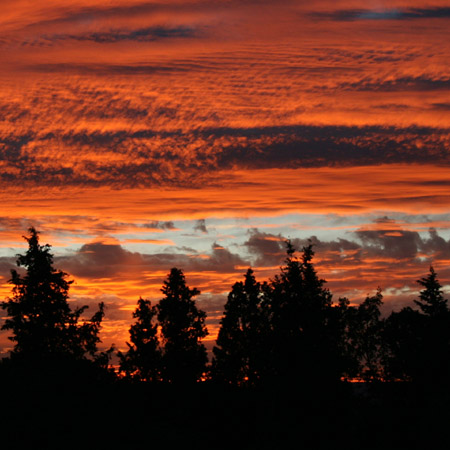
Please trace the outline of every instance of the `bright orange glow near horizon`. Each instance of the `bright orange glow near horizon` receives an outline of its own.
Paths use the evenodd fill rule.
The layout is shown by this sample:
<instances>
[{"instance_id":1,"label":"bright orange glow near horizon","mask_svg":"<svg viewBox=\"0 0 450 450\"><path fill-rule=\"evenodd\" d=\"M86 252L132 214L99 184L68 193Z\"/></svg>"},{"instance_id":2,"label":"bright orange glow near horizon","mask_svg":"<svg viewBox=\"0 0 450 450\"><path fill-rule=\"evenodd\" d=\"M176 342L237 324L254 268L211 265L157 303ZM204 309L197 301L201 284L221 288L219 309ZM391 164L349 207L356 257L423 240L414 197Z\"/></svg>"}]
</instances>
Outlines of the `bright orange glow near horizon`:
<instances>
[{"instance_id":1,"label":"bright orange glow near horizon","mask_svg":"<svg viewBox=\"0 0 450 450\"><path fill-rule=\"evenodd\" d=\"M209 348L213 345L227 292L250 266L261 281L272 277L283 263L286 238L300 247L310 240L314 245L316 266L336 298L346 296L355 303L381 285L387 310L404 306L418 293L417 281L433 264L446 291L450 293L450 44L450 11L446 0L338 1L275 1L101 0L3 0L0 21L0 160L0 294L9 295L9 271L15 267L15 255L25 250L27 228L34 225L55 252L55 264L75 280L71 290L72 301L94 306L101 300L108 306L102 340L123 349L138 296L159 300L161 284L171 267L183 268L189 285L202 290L198 302L208 312ZM6 352L10 345L2 334L0 352Z\"/></svg>"}]
</instances>

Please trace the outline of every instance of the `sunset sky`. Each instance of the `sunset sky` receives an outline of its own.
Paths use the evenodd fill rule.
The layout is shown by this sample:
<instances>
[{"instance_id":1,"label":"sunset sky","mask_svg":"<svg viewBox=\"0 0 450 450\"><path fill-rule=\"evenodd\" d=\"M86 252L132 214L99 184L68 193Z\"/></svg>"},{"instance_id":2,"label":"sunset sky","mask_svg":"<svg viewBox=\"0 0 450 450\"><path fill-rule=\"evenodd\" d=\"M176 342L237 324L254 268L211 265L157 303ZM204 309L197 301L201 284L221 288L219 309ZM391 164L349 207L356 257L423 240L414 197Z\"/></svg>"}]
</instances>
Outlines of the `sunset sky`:
<instances>
[{"instance_id":1,"label":"sunset sky","mask_svg":"<svg viewBox=\"0 0 450 450\"><path fill-rule=\"evenodd\" d=\"M1 0L0 29L0 173L2 211L0 215L0 292L2 299L10 294L10 269L15 267L16 254L25 251L27 228L34 225L41 233L41 242L52 244L56 267L69 273L74 282L69 293L74 303L89 304L92 313L100 300L106 303L106 316L101 338L123 350L138 297L159 300L161 286L171 267L183 269L189 286L201 289L197 305L208 313L209 349L214 341L227 293L251 265L260 281L273 277L284 260L286 238L299 247L312 240L318 274L326 280L335 300L344 295L357 304L381 286L386 313L411 303L420 288L416 282L433 265L450 299L450 9L448 0L333 1L215 0ZM0 353L6 353L11 345L5 332L0 333Z\"/></svg>"}]
</instances>

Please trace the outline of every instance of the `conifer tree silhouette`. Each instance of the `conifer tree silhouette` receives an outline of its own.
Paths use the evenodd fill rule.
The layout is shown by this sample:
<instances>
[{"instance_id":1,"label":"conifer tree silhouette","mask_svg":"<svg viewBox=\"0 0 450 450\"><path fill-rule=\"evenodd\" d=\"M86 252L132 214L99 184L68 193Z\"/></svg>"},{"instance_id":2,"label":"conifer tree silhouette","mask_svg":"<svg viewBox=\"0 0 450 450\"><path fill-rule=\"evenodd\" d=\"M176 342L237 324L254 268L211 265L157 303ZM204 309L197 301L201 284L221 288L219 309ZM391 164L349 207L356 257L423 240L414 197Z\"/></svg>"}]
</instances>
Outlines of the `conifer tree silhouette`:
<instances>
[{"instance_id":1,"label":"conifer tree silhouette","mask_svg":"<svg viewBox=\"0 0 450 450\"><path fill-rule=\"evenodd\" d=\"M437 278L437 274L432 266L430 266L430 270L428 275L416 281L424 288L419 295L420 300L413 300L419 307L422 312L423 313L429 316L436 317L440 315L444 315L449 312L447 302L443 295L442 287Z\"/></svg>"},{"instance_id":2,"label":"conifer tree silhouette","mask_svg":"<svg viewBox=\"0 0 450 450\"><path fill-rule=\"evenodd\" d=\"M81 316L88 306L79 307L72 311L68 302L68 292L72 281L67 281L67 274L53 267L53 256L50 252L51 245L39 245L39 234L32 226L29 230L29 236L24 238L28 243L28 249L24 255L18 255L17 265L26 269L25 275L21 275L15 270L11 271L12 296L1 303L1 307L9 314L1 329L13 332L9 339L14 342L14 347L10 354L12 359L32 359L36 361L66 359L76 360L91 359L104 364L107 353L98 353L97 345L100 341L99 332L104 313L104 305L100 302L98 311L88 321L81 321Z\"/></svg>"},{"instance_id":3,"label":"conifer tree silhouette","mask_svg":"<svg viewBox=\"0 0 450 450\"><path fill-rule=\"evenodd\" d=\"M157 312L156 307L151 305L151 301L140 298L136 309L132 315L136 320L129 330L131 344L127 342L128 350L126 353L118 352L120 363L119 370L128 377L141 381L158 381L160 377L161 352L159 347L158 330L158 325L155 320Z\"/></svg>"},{"instance_id":4,"label":"conifer tree silhouette","mask_svg":"<svg viewBox=\"0 0 450 450\"><path fill-rule=\"evenodd\" d=\"M419 299L414 301L420 310L414 310L408 306L397 312L392 312L386 321L385 336L387 352L386 363L389 375L394 378L412 381L424 386L441 388L447 384L450 376L450 312L435 270L431 265L428 275L417 280L418 284L423 287L419 294Z\"/></svg>"},{"instance_id":5,"label":"conifer tree silhouette","mask_svg":"<svg viewBox=\"0 0 450 450\"><path fill-rule=\"evenodd\" d=\"M418 284L423 287L419 294L419 300L415 300L421 311L424 316L423 333L423 341L421 369L419 377L423 383L432 383L436 386L442 387L447 384L450 376L450 312L448 308L447 301L443 295L442 287L437 278L437 275L432 265L427 276L417 280Z\"/></svg>"},{"instance_id":6,"label":"conifer tree silhouette","mask_svg":"<svg viewBox=\"0 0 450 450\"><path fill-rule=\"evenodd\" d=\"M330 326L331 315L332 295L324 286L325 280L319 278L312 263L314 252L311 244L303 248L302 254L299 259L295 254L295 247L287 240L287 257L279 275L275 276L268 285L265 297L265 302L269 312L269 318L271 326L271 356L273 375L301 383L319 383L323 377L338 377L335 368L327 365L332 361L333 348L337 340L337 336L332 335L334 327Z\"/></svg>"},{"instance_id":7,"label":"conifer tree silhouette","mask_svg":"<svg viewBox=\"0 0 450 450\"><path fill-rule=\"evenodd\" d=\"M164 295L157 306L157 318L161 328L162 350L162 377L163 381L174 383L189 383L197 381L206 370L207 357L206 348L200 341L208 334L205 324L206 313L198 309L193 298L201 293L197 288L190 289L186 284L185 276L180 269L172 268L161 290Z\"/></svg>"},{"instance_id":8,"label":"conifer tree silhouette","mask_svg":"<svg viewBox=\"0 0 450 450\"><path fill-rule=\"evenodd\" d=\"M218 335L216 345L213 349L214 356L212 364L213 378L235 385L245 384L253 385L258 383L265 370L265 355L268 336L268 320L267 311L262 307L263 294L261 284L256 281L252 269L248 269L243 282L237 282L233 285L232 290L229 294Z\"/></svg>"}]
</instances>

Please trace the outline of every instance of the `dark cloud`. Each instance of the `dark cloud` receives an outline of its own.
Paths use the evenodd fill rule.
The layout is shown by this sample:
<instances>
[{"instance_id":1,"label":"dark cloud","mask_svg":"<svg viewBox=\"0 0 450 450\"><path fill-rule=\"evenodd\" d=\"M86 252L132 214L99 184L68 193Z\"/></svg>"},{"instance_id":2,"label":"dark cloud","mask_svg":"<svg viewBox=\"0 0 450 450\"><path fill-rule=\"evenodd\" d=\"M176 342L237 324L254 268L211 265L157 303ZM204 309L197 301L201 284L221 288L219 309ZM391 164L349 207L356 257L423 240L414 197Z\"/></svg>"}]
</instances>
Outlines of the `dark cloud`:
<instances>
[{"instance_id":1,"label":"dark cloud","mask_svg":"<svg viewBox=\"0 0 450 450\"><path fill-rule=\"evenodd\" d=\"M434 109L444 111L450 111L450 102L446 103L444 102L440 102L438 103L432 103L431 106Z\"/></svg>"},{"instance_id":2,"label":"dark cloud","mask_svg":"<svg viewBox=\"0 0 450 450\"><path fill-rule=\"evenodd\" d=\"M125 5L118 5L114 6L108 5L87 7L83 7L76 9L60 9L60 14L54 18L35 21L26 27L26 29L34 30L35 29L46 29L56 27L66 27L71 25L88 24L101 20L110 20L116 18L130 18L150 14L154 14L158 12L180 10L185 9L182 4L159 3L151 2L143 2L139 4Z\"/></svg>"},{"instance_id":3,"label":"dark cloud","mask_svg":"<svg viewBox=\"0 0 450 450\"><path fill-rule=\"evenodd\" d=\"M229 250L221 246L216 243L214 243L212 247L212 251L211 256L207 264L209 266L217 268L220 268L220 271L227 272L233 272L237 270L237 266L249 266L248 261L243 260L242 257L229 251Z\"/></svg>"},{"instance_id":4,"label":"dark cloud","mask_svg":"<svg viewBox=\"0 0 450 450\"><path fill-rule=\"evenodd\" d=\"M338 10L330 12L314 12L309 15L316 19L320 19L337 21L382 20L401 20L424 19L446 19L450 17L450 8L444 7L436 7L434 8L416 8L402 9L398 8L382 9L354 9Z\"/></svg>"},{"instance_id":5,"label":"dark cloud","mask_svg":"<svg viewBox=\"0 0 450 450\"><path fill-rule=\"evenodd\" d=\"M351 238L323 241L314 236L307 238L295 238L290 241L297 250L301 251L303 247L312 244L313 249L323 266L332 267L353 267L358 266L370 268L371 262L375 260L385 268L396 266L401 262L405 264L417 264L421 266L425 263L429 264L435 261L447 261L450 257L450 242L441 237L434 228L430 228L427 236L422 236L418 232L399 229L395 222L387 218L381 218L373 222L377 223L376 229L363 229L350 233ZM255 257L254 265L263 267L282 264L286 256L286 244L287 238L279 234L278 235L262 232L257 229L249 230L250 237L244 244L249 252ZM353 284L358 280L353 280L349 283Z\"/></svg>"},{"instance_id":6,"label":"dark cloud","mask_svg":"<svg viewBox=\"0 0 450 450\"><path fill-rule=\"evenodd\" d=\"M270 266L279 264L285 256L286 244L285 246L286 239L280 235L276 235L269 233L262 232L255 228L249 230L249 239L244 244L249 252L251 254L255 256L254 266Z\"/></svg>"},{"instance_id":7,"label":"dark cloud","mask_svg":"<svg viewBox=\"0 0 450 450\"><path fill-rule=\"evenodd\" d=\"M387 92L404 91L423 91L446 90L450 89L450 77L434 78L419 76L414 77L410 76L406 76L388 80L374 81L370 80L366 81L364 80L350 83L346 82L339 85L339 89L345 90L364 91L383 91Z\"/></svg>"},{"instance_id":8,"label":"dark cloud","mask_svg":"<svg viewBox=\"0 0 450 450\"><path fill-rule=\"evenodd\" d=\"M160 253L148 254L128 251L119 244L99 242L84 244L74 255L57 257L54 261L74 277L93 278L105 278L114 277L124 273L135 278L136 283L143 271L169 271L173 267L177 267L186 272L192 271L197 273L201 272L234 273L237 266L249 266L249 262L244 260L238 255L219 245L214 243L209 254L201 255L182 253Z\"/></svg>"},{"instance_id":9,"label":"dark cloud","mask_svg":"<svg viewBox=\"0 0 450 450\"><path fill-rule=\"evenodd\" d=\"M0 149L4 162L0 178L5 184L29 182L51 185L81 185L131 187L159 185L178 186L201 186L214 178L214 172L234 168L252 169L366 165L405 163L431 163L447 166L450 162L448 130L440 128L418 127L393 127L293 126L289 127L233 128L209 128L186 134L178 131L157 132L152 129L134 132L89 132L85 134L68 132L59 136L52 134L9 137L0 140ZM46 150L50 148L60 149L65 152L71 148L76 148L80 158L73 167L69 167L65 158L40 157L39 149ZM106 158L91 158L92 148ZM109 152L113 155L124 155L110 160L106 156ZM186 156L185 147L195 148ZM437 180L437 184L442 184L444 180ZM185 173L193 174L186 178Z\"/></svg>"},{"instance_id":10,"label":"dark cloud","mask_svg":"<svg viewBox=\"0 0 450 450\"><path fill-rule=\"evenodd\" d=\"M365 252L375 256L389 258L395 258L397 261L405 259L411 259L416 257L421 242L421 238L417 232L405 231L400 231L396 229L386 229L382 230L361 230L354 232L361 242Z\"/></svg>"},{"instance_id":11,"label":"dark cloud","mask_svg":"<svg viewBox=\"0 0 450 450\"><path fill-rule=\"evenodd\" d=\"M206 234L208 231L206 225L205 219L198 219L193 229L196 231L199 231Z\"/></svg>"},{"instance_id":12,"label":"dark cloud","mask_svg":"<svg viewBox=\"0 0 450 450\"><path fill-rule=\"evenodd\" d=\"M0 257L0 277L4 278L3 279L2 282L8 281L11 277L11 270L19 270L16 264L16 257Z\"/></svg>"},{"instance_id":13,"label":"dark cloud","mask_svg":"<svg viewBox=\"0 0 450 450\"><path fill-rule=\"evenodd\" d=\"M150 27L131 30L113 30L102 32L95 32L79 34L66 34L44 35L41 39L48 41L72 40L85 41L91 41L99 43L114 43L124 41L146 42L174 38L192 38L200 36L198 30L188 26L168 27L161 27Z\"/></svg>"},{"instance_id":14,"label":"dark cloud","mask_svg":"<svg viewBox=\"0 0 450 450\"><path fill-rule=\"evenodd\" d=\"M433 228L430 228L429 233L429 238L422 240L420 248L421 251L426 254L433 255L434 258L446 260L450 259L450 240L446 241L445 239L438 235L437 231Z\"/></svg>"},{"instance_id":15,"label":"dark cloud","mask_svg":"<svg viewBox=\"0 0 450 450\"><path fill-rule=\"evenodd\" d=\"M334 241L322 241L314 235L307 238L295 238L291 239L283 236L281 234L275 235L270 233L262 232L255 228L249 230L250 238L244 243L249 253L255 256L254 265L262 267L267 266L281 265L286 257L287 241L289 240L297 251L301 252L303 248L311 244L314 252L322 258L330 259L341 262L345 257L347 264L352 264L356 261L359 261L362 256L362 246L356 242L340 238Z\"/></svg>"},{"instance_id":16,"label":"dark cloud","mask_svg":"<svg viewBox=\"0 0 450 450\"><path fill-rule=\"evenodd\" d=\"M429 160L419 142L426 142L435 157L444 164L450 163L446 138L438 141L438 135L447 136L449 131L414 127L402 128L390 127L333 127L329 126L319 127L297 126L299 127L278 127L264 129L228 130L231 136L240 135L246 139L239 140L239 147L230 139L229 146L217 155L218 162L224 166L238 164L242 166L263 168L270 167L317 167L323 165L337 166L378 164L381 160L385 163L411 163Z\"/></svg>"},{"instance_id":17,"label":"dark cloud","mask_svg":"<svg viewBox=\"0 0 450 450\"><path fill-rule=\"evenodd\" d=\"M144 265L144 257L139 253L134 253L127 250L118 244L109 244L101 242L96 242L83 245L75 255L55 258L64 269L75 277L96 278L112 277L125 270L139 270L138 267Z\"/></svg>"},{"instance_id":18,"label":"dark cloud","mask_svg":"<svg viewBox=\"0 0 450 450\"><path fill-rule=\"evenodd\" d=\"M158 221L153 221L151 222L145 223L140 226L143 228L152 229L171 230L175 230L176 228L173 222L174 221L162 221L164 222Z\"/></svg>"},{"instance_id":19,"label":"dark cloud","mask_svg":"<svg viewBox=\"0 0 450 450\"><path fill-rule=\"evenodd\" d=\"M69 63L46 63L44 64L34 64L30 66L24 66L25 70L29 69L37 72L48 73L52 73L59 72L64 73L102 75L142 75L163 74L185 72L192 70L192 67L181 65L144 64L99 64L89 63L85 64Z\"/></svg>"}]
</instances>

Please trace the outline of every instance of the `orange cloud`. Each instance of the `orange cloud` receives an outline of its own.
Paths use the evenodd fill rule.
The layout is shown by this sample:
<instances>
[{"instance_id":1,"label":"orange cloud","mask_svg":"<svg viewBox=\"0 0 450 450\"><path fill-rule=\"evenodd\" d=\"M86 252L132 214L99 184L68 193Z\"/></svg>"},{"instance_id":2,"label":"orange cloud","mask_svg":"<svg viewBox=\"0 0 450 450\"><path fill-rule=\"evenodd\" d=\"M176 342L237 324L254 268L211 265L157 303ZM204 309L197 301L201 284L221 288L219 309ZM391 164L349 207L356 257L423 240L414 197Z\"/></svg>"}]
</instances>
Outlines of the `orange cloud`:
<instances>
[{"instance_id":1,"label":"orange cloud","mask_svg":"<svg viewBox=\"0 0 450 450\"><path fill-rule=\"evenodd\" d=\"M315 229L309 224L286 222L286 213L321 215L317 230L353 232L325 245L318 237L317 266L333 290L357 297L381 280L390 279L387 294L390 304L400 304L413 294L406 280L421 276L431 259L444 280L449 280L447 241L438 231L449 230L450 103L448 1L396 0L374 4L359 0L302 2L247 1L79 0L32 2L25 0L3 0L0 24L0 198L4 215L0 217L1 293L8 296L7 273L14 265L12 253L26 245L21 237L32 224L42 231L42 238L59 248L58 260L76 280L72 290L74 301L93 304L104 299L110 307L103 334L107 341L125 342L133 305L140 295L158 299L160 285L172 263L186 270L189 283L202 289L212 328L217 330L225 293L251 260L262 263L254 270L263 279L274 275L283 259L283 234L254 232L231 248L230 237L217 236L203 219L272 218L292 231ZM200 249L189 248L192 229L205 241ZM345 225L327 223L323 216L339 214ZM162 245L170 247L166 255L141 250ZM198 221L188 230L174 226L174 221ZM184 233L187 247L177 247ZM435 215L431 220L408 216Z\"/></svg>"},{"instance_id":2,"label":"orange cloud","mask_svg":"<svg viewBox=\"0 0 450 450\"><path fill-rule=\"evenodd\" d=\"M7 186L1 192L1 200L11 219L31 222L36 219L50 224L49 229L56 227L50 223L53 217L61 229L71 229L69 217L75 217L81 225L95 232L103 219L112 223L131 222L140 223L151 220L202 219L206 217L264 216L290 212L319 213L359 213L377 211L393 211L411 213L425 210L429 213L447 212L450 201L448 190L449 180L447 167L440 167L429 165L382 165L378 166L333 168L295 169L267 169L247 171L241 170L213 174L211 180L203 188L127 189L116 190L107 187L87 188L70 188L24 187L20 190ZM58 220L62 216L66 222Z\"/></svg>"}]
</instances>

